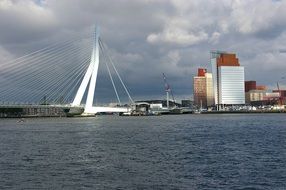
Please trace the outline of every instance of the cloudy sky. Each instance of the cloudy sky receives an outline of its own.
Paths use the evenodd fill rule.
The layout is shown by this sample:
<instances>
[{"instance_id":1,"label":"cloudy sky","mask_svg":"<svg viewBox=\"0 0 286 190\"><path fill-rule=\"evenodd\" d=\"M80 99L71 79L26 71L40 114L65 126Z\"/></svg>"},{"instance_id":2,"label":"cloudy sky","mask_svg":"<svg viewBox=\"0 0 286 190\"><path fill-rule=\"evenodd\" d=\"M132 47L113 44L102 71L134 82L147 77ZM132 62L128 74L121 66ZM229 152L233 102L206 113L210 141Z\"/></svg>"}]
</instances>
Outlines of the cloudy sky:
<instances>
[{"instance_id":1,"label":"cloudy sky","mask_svg":"<svg viewBox=\"0 0 286 190\"><path fill-rule=\"evenodd\" d=\"M209 54L210 50L220 50L234 52L238 55L241 65L245 67L245 80L257 80L257 84L264 84L270 87L276 86L276 82L280 81L281 85L286 82L283 78L286 74L286 1L272 0L143 0L0 0L0 62L5 62L41 48L46 45L49 40L60 38L71 32L81 32L95 24L101 25L101 37L111 50L112 56L119 65L119 71L122 75L135 99L161 98L165 96L162 73L165 73L177 99L188 98L192 97L192 78L196 73L197 67L206 67L210 72Z\"/></svg>"}]
</instances>

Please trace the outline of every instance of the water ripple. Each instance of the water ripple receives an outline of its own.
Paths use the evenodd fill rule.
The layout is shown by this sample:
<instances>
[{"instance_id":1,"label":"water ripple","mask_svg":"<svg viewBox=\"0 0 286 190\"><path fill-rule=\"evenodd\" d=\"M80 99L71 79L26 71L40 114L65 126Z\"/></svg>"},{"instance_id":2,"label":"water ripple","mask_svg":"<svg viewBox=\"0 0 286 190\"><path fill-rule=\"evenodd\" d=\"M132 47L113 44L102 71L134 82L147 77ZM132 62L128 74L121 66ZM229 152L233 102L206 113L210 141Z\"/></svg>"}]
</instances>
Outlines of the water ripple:
<instances>
[{"instance_id":1,"label":"water ripple","mask_svg":"<svg viewBox=\"0 0 286 190\"><path fill-rule=\"evenodd\" d=\"M149 117L117 117L75 118L29 119L20 124L14 119L0 120L0 189L165 189L286 189L286 117L282 114L274 114L242 115L192 115Z\"/></svg>"}]
</instances>

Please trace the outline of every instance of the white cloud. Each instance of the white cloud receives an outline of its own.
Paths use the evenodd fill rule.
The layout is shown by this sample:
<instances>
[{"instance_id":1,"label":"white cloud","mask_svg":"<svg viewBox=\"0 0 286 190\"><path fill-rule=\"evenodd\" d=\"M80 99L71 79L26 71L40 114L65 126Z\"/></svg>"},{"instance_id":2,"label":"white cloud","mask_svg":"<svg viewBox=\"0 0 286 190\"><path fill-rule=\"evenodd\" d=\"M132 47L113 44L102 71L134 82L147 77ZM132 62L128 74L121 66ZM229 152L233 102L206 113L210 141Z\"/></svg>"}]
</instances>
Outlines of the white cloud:
<instances>
[{"instance_id":1,"label":"white cloud","mask_svg":"<svg viewBox=\"0 0 286 190\"><path fill-rule=\"evenodd\" d=\"M13 4L12 4L11 0L1 0L0 3L0 10L6 10L10 8Z\"/></svg>"},{"instance_id":2,"label":"white cloud","mask_svg":"<svg viewBox=\"0 0 286 190\"><path fill-rule=\"evenodd\" d=\"M164 42L179 45L193 45L206 40L208 39L208 35L205 32L201 31L197 33L192 33L185 30L175 29L167 29L162 32L164 33L153 34L155 33L150 34L147 38L147 41L151 43L160 43Z\"/></svg>"},{"instance_id":3,"label":"white cloud","mask_svg":"<svg viewBox=\"0 0 286 190\"><path fill-rule=\"evenodd\" d=\"M275 1L269 0L261 1L253 0L245 1L239 0L235 0L232 4L232 11L230 17L230 22L232 23L236 30L244 34L251 34L266 30L272 29L278 25L282 25L286 23L285 13L286 9L286 1Z\"/></svg>"},{"instance_id":4,"label":"white cloud","mask_svg":"<svg viewBox=\"0 0 286 190\"><path fill-rule=\"evenodd\" d=\"M48 9L35 3L34 1L30 0L13 1L11 0L2 0L4 1L0 2L1 15L6 16L10 16L10 18L13 18L12 15L16 18L21 20L22 21L31 22L34 24L47 23L51 22L55 22L55 19L51 10Z\"/></svg>"}]
</instances>

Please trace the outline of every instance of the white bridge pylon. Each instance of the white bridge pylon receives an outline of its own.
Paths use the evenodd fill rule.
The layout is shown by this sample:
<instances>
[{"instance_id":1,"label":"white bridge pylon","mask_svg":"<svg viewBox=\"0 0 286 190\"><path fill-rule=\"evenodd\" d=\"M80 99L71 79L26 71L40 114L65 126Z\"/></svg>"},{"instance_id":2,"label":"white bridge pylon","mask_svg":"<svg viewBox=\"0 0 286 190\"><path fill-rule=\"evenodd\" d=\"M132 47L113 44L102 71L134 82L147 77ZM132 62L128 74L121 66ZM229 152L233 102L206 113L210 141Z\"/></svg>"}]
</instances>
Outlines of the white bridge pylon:
<instances>
[{"instance_id":1,"label":"white bridge pylon","mask_svg":"<svg viewBox=\"0 0 286 190\"><path fill-rule=\"evenodd\" d=\"M127 112L129 108L125 107L94 107L93 105L95 86L96 86L97 78L99 63L99 27L96 27L95 32L93 43L93 47L92 52L90 64L87 70L79 88L77 92L73 102L72 105L74 107L80 106L81 103L85 92L89 83L90 83L88 91L87 98L84 110L84 114L93 114L101 112Z\"/></svg>"}]
</instances>

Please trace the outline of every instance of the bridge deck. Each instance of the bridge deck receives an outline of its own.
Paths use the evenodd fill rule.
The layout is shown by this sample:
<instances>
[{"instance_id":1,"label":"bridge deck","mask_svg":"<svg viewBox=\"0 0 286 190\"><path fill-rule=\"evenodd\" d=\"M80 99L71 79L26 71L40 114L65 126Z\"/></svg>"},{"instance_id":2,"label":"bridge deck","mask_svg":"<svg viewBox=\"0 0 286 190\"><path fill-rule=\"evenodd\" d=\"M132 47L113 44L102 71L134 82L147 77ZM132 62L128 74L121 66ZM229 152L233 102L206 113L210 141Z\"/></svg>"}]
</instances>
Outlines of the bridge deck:
<instances>
[{"instance_id":1,"label":"bridge deck","mask_svg":"<svg viewBox=\"0 0 286 190\"><path fill-rule=\"evenodd\" d=\"M113 113L127 112L131 109L128 107L105 107L103 106L99 107L95 107L85 108L84 106L80 106L62 105L44 105L22 104L2 104L1 106L0 104L0 108L5 109L15 109L13 108L20 109L35 108L40 109L59 108L66 109L75 108L84 109L84 113L89 114L94 114L104 112Z\"/></svg>"}]
</instances>

